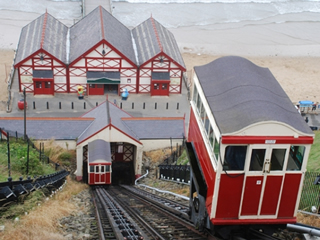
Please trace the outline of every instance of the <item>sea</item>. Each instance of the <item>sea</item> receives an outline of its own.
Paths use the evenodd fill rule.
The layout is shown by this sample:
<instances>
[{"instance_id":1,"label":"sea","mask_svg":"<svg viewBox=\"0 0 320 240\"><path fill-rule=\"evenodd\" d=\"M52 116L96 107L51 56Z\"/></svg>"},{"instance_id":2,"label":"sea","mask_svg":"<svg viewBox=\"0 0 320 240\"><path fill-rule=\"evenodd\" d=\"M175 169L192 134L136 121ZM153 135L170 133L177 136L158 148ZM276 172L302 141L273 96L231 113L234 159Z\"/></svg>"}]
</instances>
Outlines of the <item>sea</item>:
<instances>
[{"instance_id":1,"label":"sea","mask_svg":"<svg viewBox=\"0 0 320 240\"><path fill-rule=\"evenodd\" d=\"M228 23L235 23L244 22L247 24L252 24L275 23L307 21L320 21L320 0L125 0L112 0L114 16L118 19L125 25L129 27L133 27L139 24L151 16L163 24L166 28L174 28L192 26L201 26L216 25L216 27Z\"/></svg>"},{"instance_id":2,"label":"sea","mask_svg":"<svg viewBox=\"0 0 320 240\"><path fill-rule=\"evenodd\" d=\"M296 46L300 54L316 55L320 57L320 0L103 0L110 1L112 15L129 28L134 28L152 16L156 20L171 31L175 36L181 48L193 48L196 53L202 49L195 49L194 44L200 42L206 49L213 48L211 42L215 41L215 49L209 50L223 52L235 45L249 54L254 54L260 47L245 49L241 46L248 48L253 45L276 46ZM3 23L12 26L11 31L16 35L8 40L6 34L0 32L0 48L5 47L9 44L14 46L20 34L21 28L42 14L47 11L69 27L82 18L82 0L0 0L0 30ZM277 55L278 50L273 47L269 51ZM291 49L287 48L285 54L290 54ZM309 46L307 51L300 46ZM314 50L313 46L317 47L317 52L313 54ZM240 33L239 29L244 29ZM84 0L88 2L93 0Z\"/></svg>"}]
</instances>

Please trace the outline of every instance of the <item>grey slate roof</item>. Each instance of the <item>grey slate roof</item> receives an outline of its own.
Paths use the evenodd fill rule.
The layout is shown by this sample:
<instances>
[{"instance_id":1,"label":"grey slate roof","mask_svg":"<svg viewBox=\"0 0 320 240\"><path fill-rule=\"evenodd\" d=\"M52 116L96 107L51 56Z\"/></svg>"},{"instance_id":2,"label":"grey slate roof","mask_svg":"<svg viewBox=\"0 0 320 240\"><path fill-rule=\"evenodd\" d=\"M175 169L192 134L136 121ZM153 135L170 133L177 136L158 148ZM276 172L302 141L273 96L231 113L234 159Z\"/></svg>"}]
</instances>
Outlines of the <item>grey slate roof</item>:
<instances>
[{"instance_id":1,"label":"grey slate roof","mask_svg":"<svg viewBox=\"0 0 320 240\"><path fill-rule=\"evenodd\" d=\"M265 121L272 121L281 122L289 125L297 130L307 134L312 134L311 130L297 111L287 95L272 74L269 69L260 67L254 64L248 60L240 57L229 56L220 58L206 65L194 67L195 72L198 78L217 124L220 130L221 134L229 134L240 130L252 124Z\"/></svg>"},{"instance_id":2,"label":"grey slate roof","mask_svg":"<svg viewBox=\"0 0 320 240\"><path fill-rule=\"evenodd\" d=\"M109 121L107 108L106 103L108 102L104 102L98 106L85 114L81 117L88 118L95 118L95 119L89 127L80 135L78 139L78 143L79 143L91 136L95 134L104 128L109 125ZM135 138L135 134L129 129L124 125L120 119L124 117L125 118L130 117L132 116L120 109L114 105L110 103L109 106L109 110L111 118L111 123L116 127L125 133Z\"/></svg>"},{"instance_id":3,"label":"grey slate roof","mask_svg":"<svg viewBox=\"0 0 320 240\"><path fill-rule=\"evenodd\" d=\"M36 78L53 78L53 70L33 70L33 77Z\"/></svg>"},{"instance_id":4,"label":"grey slate roof","mask_svg":"<svg viewBox=\"0 0 320 240\"><path fill-rule=\"evenodd\" d=\"M185 65L177 44L173 35L171 32L154 19L151 17L136 27L132 30L132 34L136 45L138 56L139 65L143 64L157 55L162 51L176 62L185 69Z\"/></svg>"},{"instance_id":5,"label":"grey slate roof","mask_svg":"<svg viewBox=\"0 0 320 240\"><path fill-rule=\"evenodd\" d=\"M58 119L60 120L54 119L55 120L46 119L28 120L27 118L26 125L26 130L28 137L39 140L44 139L69 140L75 140L81 133L85 129L91 124L92 120L86 120L80 119L82 120ZM0 127L5 129L5 131L13 131L22 134L24 133L24 122L23 118L20 120L15 120L8 118L9 119L0 118Z\"/></svg>"},{"instance_id":6,"label":"grey slate roof","mask_svg":"<svg viewBox=\"0 0 320 240\"><path fill-rule=\"evenodd\" d=\"M43 41L42 49L46 51L62 62L66 62L66 57L67 51L66 47L67 39L68 27L63 24L48 13L45 13L27 25L22 29L18 46L14 65L24 60L33 54L37 51L41 49L42 36L44 36ZM43 29L46 31L42 35Z\"/></svg>"},{"instance_id":7,"label":"grey slate roof","mask_svg":"<svg viewBox=\"0 0 320 240\"><path fill-rule=\"evenodd\" d=\"M142 119L138 119L132 118L134 119L123 119L123 121L126 125L129 128L138 135L139 140L146 139L181 139L185 136L184 127L184 122L183 118L177 119L164 119L158 118L150 119L146 118L146 119L140 118Z\"/></svg>"},{"instance_id":8,"label":"grey slate roof","mask_svg":"<svg viewBox=\"0 0 320 240\"><path fill-rule=\"evenodd\" d=\"M116 71L108 71L104 72L96 71L87 71L87 79L89 80L93 80L102 78L106 78L112 80L120 80L120 72Z\"/></svg>"},{"instance_id":9,"label":"grey slate roof","mask_svg":"<svg viewBox=\"0 0 320 240\"><path fill-rule=\"evenodd\" d=\"M97 7L91 12L78 22L70 28L70 57L69 62L71 63L87 51L89 50L104 39L116 49L129 59L136 65L136 59L132 43L131 31L115 18L107 11L101 7Z\"/></svg>"},{"instance_id":10,"label":"grey slate roof","mask_svg":"<svg viewBox=\"0 0 320 240\"><path fill-rule=\"evenodd\" d=\"M97 139L93 141L88 143L88 154L89 158L88 159L89 163L91 163L97 160L104 160L111 163L112 158L111 153L111 151L110 142L107 142L101 139Z\"/></svg>"}]
</instances>

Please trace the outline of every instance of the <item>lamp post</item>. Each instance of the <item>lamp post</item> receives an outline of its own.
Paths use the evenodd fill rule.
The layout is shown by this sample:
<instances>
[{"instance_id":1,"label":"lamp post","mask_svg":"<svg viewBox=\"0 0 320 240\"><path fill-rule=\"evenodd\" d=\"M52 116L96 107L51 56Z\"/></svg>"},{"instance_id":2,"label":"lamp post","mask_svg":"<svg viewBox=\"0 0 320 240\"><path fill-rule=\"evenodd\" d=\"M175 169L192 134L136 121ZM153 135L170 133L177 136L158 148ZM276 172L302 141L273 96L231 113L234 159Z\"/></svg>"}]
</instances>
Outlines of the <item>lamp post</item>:
<instances>
[{"instance_id":1,"label":"lamp post","mask_svg":"<svg viewBox=\"0 0 320 240\"><path fill-rule=\"evenodd\" d=\"M26 129L26 89L25 87L23 91L24 99L24 138L25 142L27 140Z\"/></svg>"}]
</instances>

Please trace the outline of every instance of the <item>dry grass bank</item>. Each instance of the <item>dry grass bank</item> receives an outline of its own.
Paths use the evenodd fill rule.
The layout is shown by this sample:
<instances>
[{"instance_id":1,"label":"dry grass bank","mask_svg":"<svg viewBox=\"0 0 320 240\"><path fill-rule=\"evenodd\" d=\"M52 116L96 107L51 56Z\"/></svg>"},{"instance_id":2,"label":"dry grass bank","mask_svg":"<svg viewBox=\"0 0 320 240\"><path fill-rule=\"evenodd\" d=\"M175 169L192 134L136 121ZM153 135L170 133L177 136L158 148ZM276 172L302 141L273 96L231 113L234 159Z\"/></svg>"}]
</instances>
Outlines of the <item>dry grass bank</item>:
<instances>
[{"instance_id":1,"label":"dry grass bank","mask_svg":"<svg viewBox=\"0 0 320 240\"><path fill-rule=\"evenodd\" d=\"M69 215L73 212L78 210L74 204L70 201L71 197L79 193L88 187L88 185L74 181L69 176L67 179L67 183L62 191L58 192L53 198L48 201L44 201L40 206L35 206L33 210L27 215L21 216L19 221L7 220L2 223L5 227L5 231L0 233L0 239L7 240L15 239L26 240L33 240L60 239L64 239L63 235L58 232L58 219Z\"/></svg>"}]
</instances>

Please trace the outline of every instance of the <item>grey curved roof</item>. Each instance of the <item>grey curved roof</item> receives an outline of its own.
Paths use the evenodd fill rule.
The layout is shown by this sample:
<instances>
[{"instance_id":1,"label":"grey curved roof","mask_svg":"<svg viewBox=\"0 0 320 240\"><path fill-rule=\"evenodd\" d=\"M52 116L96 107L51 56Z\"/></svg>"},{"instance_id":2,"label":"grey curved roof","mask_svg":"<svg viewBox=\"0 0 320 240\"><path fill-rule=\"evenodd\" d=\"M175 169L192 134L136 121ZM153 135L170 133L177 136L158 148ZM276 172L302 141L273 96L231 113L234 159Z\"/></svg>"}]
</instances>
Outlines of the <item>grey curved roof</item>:
<instances>
[{"instance_id":1,"label":"grey curved roof","mask_svg":"<svg viewBox=\"0 0 320 240\"><path fill-rule=\"evenodd\" d=\"M88 143L88 159L89 163L93 163L95 161L99 160L103 160L111 163L112 159L111 149L110 144L110 142L107 142L101 139L97 139L93 141Z\"/></svg>"},{"instance_id":2,"label":"grey curved roof","mask_svg":"<svg viewBox=\"0 0 320 240\"><path fill-rule=\"evenodd\" d=\"M136 64L136 60L135 53L133 48L131 32L130 30L103 8L99 6L70 28L70 63L71 63L87 51L97 44L103 40L107 41L111 45L125 56L135 64Z\"/></svg>"},{"instance_id":3,"label":"grey curved roof","mask_svg":"<svg viewBox=\"0 0 320 240\"><path fill-rule=\"evenodd\" d=\"M45 13L27 25L22 29L18 46L15 60L15 64L16 64L24 60L42 48L44 50L49 53L56 58L63 62L66 62L66 56L67 58L66 50L68 27L63 24L48 13Z\"/></svg>"},{"instance_id":4,"label":"grey curved roof","mask_svg":"<svg viewBox=\"0 0 320 240\"><path fill-rule=\"evenodd\" d=\"M175 39L172 33L157 21L151 17L133 29L132 32L135 43L137 50L139 65L143 64L154 57L162 52L171 58L181 66L185 69L185 65L177 44Z\"/></svg>"},{"instance_id":5,"label":"grey curved roof","mask_svg":"<svg viewBox=\"0 0 320 240\"><path fill-rule=\"evenodd\" d=\"M244 58L233 56L229 56L220 58L206 65L194 67L195 72L203 89L205 96L220 130L221 134L229 134L240 130L252 124L267 121L272 121L281 122L289 125L297 130L307 134L312 134L311 130L299 113L298 113L293 104L278 82L272 74L269 69L260 67L256 65Z\"/></svg>"}]
</instances>

